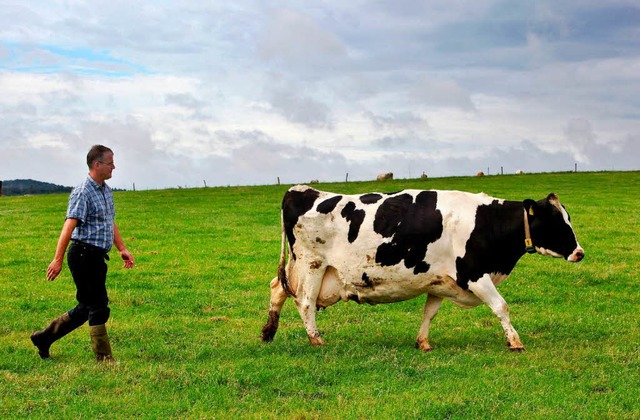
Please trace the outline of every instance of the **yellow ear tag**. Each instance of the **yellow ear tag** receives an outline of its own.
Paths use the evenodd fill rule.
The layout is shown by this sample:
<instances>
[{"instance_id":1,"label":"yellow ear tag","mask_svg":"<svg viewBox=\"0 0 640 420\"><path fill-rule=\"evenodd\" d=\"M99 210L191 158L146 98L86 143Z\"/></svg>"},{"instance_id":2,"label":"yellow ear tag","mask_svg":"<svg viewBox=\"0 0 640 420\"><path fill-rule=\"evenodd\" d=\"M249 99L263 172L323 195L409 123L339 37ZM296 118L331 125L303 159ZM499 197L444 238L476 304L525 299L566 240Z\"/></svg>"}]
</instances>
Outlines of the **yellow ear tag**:
<instances>
[{"instance_id":1,"label":"yellow ear tag","mask_svg":"<svg viewBox=\"0 0 640 420\"><path fill-rule=\"evenodd\" d=\"M534 214L533 208L531 206L529 210L529 215L533 216Z\"/></svg>"}]
</instances>

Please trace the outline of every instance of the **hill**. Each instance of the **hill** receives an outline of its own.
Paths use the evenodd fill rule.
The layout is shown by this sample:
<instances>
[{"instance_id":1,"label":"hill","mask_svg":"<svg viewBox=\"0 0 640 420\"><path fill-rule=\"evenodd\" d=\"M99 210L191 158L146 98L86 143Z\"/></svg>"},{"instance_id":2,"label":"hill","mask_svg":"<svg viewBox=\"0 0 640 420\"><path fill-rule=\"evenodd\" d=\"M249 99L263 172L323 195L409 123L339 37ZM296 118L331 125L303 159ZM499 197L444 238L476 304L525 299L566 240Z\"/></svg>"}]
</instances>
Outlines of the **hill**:
<instances>
[{"instance_id":1,"label":"hill","mask_svg":"<svg viewBox=\"0 0 640 420\"><path fill-rule=\"evenodd\" d=\"M19 179L14 180L2 181L0 191L0 195L11 196L45 194L70 192L73 188L29 179Z\"/></svg>"}]
</instances>

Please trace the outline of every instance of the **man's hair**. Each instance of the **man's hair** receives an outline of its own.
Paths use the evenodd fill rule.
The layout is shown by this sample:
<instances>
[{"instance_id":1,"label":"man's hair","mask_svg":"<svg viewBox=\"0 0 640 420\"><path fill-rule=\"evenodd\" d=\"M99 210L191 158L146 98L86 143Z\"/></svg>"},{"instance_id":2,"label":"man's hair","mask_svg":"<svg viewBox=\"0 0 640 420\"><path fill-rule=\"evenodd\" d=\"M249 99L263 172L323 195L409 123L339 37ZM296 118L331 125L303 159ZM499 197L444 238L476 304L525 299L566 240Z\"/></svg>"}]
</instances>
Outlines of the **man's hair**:
<instances>
[{"instance_id":1,"label":"man's hair","mask_svg":"<svg viewBox=\"0 0 640 420\"><path fill-rule=\"evenodd\" d=\"M101 161L105 153L114 153L111 149L105 146L101 145L93 145L87 155L87 164L90 170L94 161Z\"/></svg>"}]
</instances>

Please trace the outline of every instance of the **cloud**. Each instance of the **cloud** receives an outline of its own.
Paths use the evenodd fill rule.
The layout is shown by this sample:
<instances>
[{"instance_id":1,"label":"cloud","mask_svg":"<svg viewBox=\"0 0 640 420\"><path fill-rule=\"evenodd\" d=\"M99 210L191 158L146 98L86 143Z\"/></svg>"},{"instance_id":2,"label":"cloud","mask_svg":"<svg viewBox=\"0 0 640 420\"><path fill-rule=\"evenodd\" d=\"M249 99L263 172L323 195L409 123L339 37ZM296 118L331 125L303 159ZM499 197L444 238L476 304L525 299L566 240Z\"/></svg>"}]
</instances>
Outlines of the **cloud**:
<instances>
[{"instance_id":1,"label":"cloud","mask_svg":"<svg viewBox=\"0 0 640 420\"><path fill-rule=\"evenodd\" d=\"M595 141L596 137L591 126L590 122L584 119L574 119L569 121L565 130L565 137L576 159L582 162L589 163L589 152L596 145Z\"/></svg>"},{"instance_id":2,"label":"cloud","mask_svg":"<svg viewBox=\"0 0 640 420\"><path fill-rule=\"evenodd\" d=\"M634 2L505 2L501 0L434 2L397 1L300 3L283 6L259 1L151 3L135 8L118 0L109 2L21 3L0 9L0 179L31 178L72 186L85 175L84 156L90 145L100 141L116 150L116 169L112 182L124 187L155 188L179 186L254 184L268 182L304 182L316 180L371 179L381 172L393 171L397 177L463 175L474 175L478 170L533 171L572 170L576 162L582 170L636 169L640 131L640 42L636 23L640 10Z\"/></svg>"},{"instance_id":3,"label":"cloud","mask_svg":"<svg viewBox=\"0 0 640 420\"><path fill-rule=\"evenodd\" d=\"M312 89L305 88L304 85L282 81L278 81L274 79L274 83L268 88L267 97L273 111L274 111L289 121L296 124L301 124L311 129L316 128L329 127L331 123L329 107L311 95Z\"/></svg>"},{"instance_id":4,"label":"cloud","mask_svg":"<svg viewBox=\"0 0 640 420\"><path fill-rule=\"evenodd\" d=\"M410 95L414 98L416 102L425 106L446 107L452 107L459 108L466 111L474 111L475 109L468 91L452 80L443 80L432 77L426 76L418 80L411 90Z\"/></svg>"},{"instance_id":5,"label":"cloud","mask_svg":"<svg viewBox=\"0 0 640 420\"><path fill-rule=\"evenodd\" d=\"M338 36L320 26L310 17L297 11L289 9L280 9L270 14L265 26L263 35L258 46L258 50L262 58L267 61L280 60L286 64L305 65L321 65L324 61L343 58L346 54L346 49Z\"/></svg>"}]
</instances>

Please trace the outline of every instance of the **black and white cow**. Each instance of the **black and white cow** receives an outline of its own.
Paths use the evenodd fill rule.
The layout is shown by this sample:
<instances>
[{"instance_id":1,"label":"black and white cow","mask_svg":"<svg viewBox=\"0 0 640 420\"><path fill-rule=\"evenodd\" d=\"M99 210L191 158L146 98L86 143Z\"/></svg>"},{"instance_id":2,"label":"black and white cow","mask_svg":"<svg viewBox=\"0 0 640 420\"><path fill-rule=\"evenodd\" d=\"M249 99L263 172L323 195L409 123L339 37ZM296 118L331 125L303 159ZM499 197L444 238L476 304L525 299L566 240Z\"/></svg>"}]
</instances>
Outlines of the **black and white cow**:
<instances>
[{"instance_id":1,"label":"black and white cow","mask_svg":"<svg viewBox=\"0 0 640 420\"><path fill-rule=\"evenodd\" d=\"M371 304L397 302L427 294L422 324L417 337L416 346L425 352L432 349L428 337L430 324L445 298L467 309L485 302L500 320L510 349L516 351L525 349L511 323L507 304L496 288L511 272L517 262L527 251L578 262L584 257L584 251L578 243L567 212L554 193L541 200L508 201L488 196L457 191L436 191L406 190L391 194L373 193L358 195L343 195L320 191L306 186L294 186L285 194L282 204L282 244L278 276L271 281L271 296L268 320L262 331L262 341L272 341L277 329L281 309L288 296L293 296L312 345L324 345L316 325L316 309L331 306L340 300ZM287 250L290 255L285 268Z\"/></svg>"}]
</instances>

